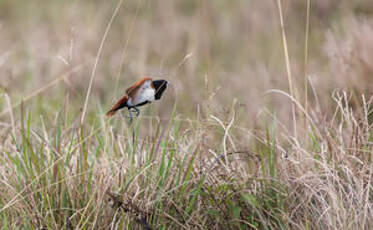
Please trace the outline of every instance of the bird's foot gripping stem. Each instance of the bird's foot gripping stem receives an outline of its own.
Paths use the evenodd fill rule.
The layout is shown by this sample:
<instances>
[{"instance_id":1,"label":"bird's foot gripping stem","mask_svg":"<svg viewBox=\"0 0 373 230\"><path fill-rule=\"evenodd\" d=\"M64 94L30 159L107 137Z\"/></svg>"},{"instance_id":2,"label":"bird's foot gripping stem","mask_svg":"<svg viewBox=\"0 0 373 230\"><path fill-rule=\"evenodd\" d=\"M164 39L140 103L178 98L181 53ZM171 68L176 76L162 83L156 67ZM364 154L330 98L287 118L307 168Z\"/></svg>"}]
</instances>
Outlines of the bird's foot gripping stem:
<instances>
[{"instance_id":1,"label":"bird's foot gripping stem","mask_svg":"<svg viewBox=\"0 0 373 230\"><path fill-rule=\"evenodd\" d=\"M130 126L132 123L133 118L137 118L139 116L140 112L140 110L134 107L133 107L129 109L128 108L128 113L127 117L129 120Z\"/></svg>"},{"instance_id":2,"label":"bird's foot gripping stem","mask_svg":"<svg viewBox=\"0 0 373 230\"><path fill-rule=\"evenodd\" d=\"M140 110L134 107L128 109L128 113L127 117L129 120L129 126L132 126L132 122L134 117L137 118L139 116L140 112ZM132 142L134 146L135 144L135 132L134 127L130 128L132 129Z\"/></svg>"}]
</instances>

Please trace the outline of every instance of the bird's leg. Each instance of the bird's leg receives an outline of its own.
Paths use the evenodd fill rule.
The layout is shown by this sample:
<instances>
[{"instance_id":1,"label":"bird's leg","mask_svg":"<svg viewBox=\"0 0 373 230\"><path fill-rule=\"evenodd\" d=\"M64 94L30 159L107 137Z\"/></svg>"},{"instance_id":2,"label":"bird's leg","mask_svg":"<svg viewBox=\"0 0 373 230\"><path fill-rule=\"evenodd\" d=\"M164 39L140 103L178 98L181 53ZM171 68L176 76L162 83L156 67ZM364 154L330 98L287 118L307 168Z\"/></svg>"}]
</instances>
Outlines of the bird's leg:
<instances>
[{"instance_id":1,"label":"bird's leg","mask_svg":"<svg viewBox=\"0 0 373 230\"><path fill-rule=\"evenodd\" d=\"M127 116L129 123L130 127L132 124L133 116L132 115L131 108L129 108L128 111L128 115Z\"/></svg>"},{"instance_id":2,"label":"bird's leg","mask_svg":"<svg viewBox=\"0 0 373 230\"><path fill-rule=\"evenodd\" d=\"M129 114L127 116L129 119L129 125L132 126L133 116L132 112L135 112L136 118L138 117L140 113L139 109L135 108L137 107L131 107L133 108L129 108L128 111ZM134 146L135 144L135 132L134 127L131 127L132 131L132 140Z\"/></svg>"},{"instance_id":3,"label":"bird's leg","mask_svg":"<svg viewBox=\"0 0 373 230\"><path fill-rule=\"evenodd\" d=\"M140 110L138 108L134 107L132 108L135 110L136 114L136 118L139 116L140 112Z\"/></svg>"},{"instance_id":4,"label":"bird's leg","mask_svg":"<svg viewBox=\"0 0 373 230\"><path fill-rule=\"evenodd\" d=\"M128 109L128 113L127 118L129 119L129 123L131 126L134 117L138 118L137 117L139 116L140 112L140 110L135 107L130 108Z\"/></svg>"}]
</instances>

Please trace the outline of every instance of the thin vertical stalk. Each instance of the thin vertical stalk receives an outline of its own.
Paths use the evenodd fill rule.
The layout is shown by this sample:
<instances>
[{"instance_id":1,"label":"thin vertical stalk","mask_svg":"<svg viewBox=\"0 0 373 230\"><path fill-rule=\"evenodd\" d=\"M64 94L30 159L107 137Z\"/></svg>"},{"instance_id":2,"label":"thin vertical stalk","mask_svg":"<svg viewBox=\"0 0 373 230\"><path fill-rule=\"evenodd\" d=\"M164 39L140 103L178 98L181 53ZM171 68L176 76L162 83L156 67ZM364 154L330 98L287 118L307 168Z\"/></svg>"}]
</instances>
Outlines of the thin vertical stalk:
<instances>
[{"instance_id":1,"label":"thin vertical stalk","mask_svg":"<svg viewBox=\"0 0 373 230\"><path fill-rule=\"evenodd\" d=\"M305 96L304 94L305 100L305 110L307 114L308 112L308 46L309 34L310 16L311 0L307 0L306 17L306 26L305 37L304 62L304 88ZM307 131L308 125L308 121L309 120L305 119L305 131Z\"/></svg>"},{"instance_id":2,"label":"thin vertical stalk","mask_svg":"<svg viewBox=\"0 0 373 230\"><path fill-rule=\"evenodd\" d=\"M277 0L277 4L279 12L280 22L282 36L284 52L286 65L286 68L288 80L290 95L296 100L297 98L295 97L292 83L292 79L290 63L288 50L286 33L285 32L283 16L281 0ZM295 111L295 105L296 104L292 103L292 114L293 118L294 134L296 138L297 136L297 127Z\"/></svg>"},{"instance_id":3,"label":"thin vertical stalk","mask_svg":"<svg viewBox=\"0 0 373 230\"><path fill-rule=\"evenodd\" d=\"M91 73L90 80L86 96L81 119L81 124L83 124L87 108L87 106L91 90L93 82L98 64L98 62L100 58L106 38L113 22L123 2L123 0L120 0L117 5L107 26L102 39L96 56L94 65Z\"/></svg>"}]
</instances>

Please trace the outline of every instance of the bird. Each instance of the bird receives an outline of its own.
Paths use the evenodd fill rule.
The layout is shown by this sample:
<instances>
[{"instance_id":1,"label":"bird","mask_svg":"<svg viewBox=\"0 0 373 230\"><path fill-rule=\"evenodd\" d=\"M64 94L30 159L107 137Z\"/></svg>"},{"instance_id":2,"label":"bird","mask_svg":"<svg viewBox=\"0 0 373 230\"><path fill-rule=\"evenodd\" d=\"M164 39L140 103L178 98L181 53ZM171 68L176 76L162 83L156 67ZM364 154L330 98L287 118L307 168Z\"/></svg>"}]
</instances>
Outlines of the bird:
<instances>
[{"instance_id":1,"label":"bird","mask_svg":"<svg viewBox=\"0 0 373 230\"><path fill-rule=\"evenodd\" d=\"M138 117L140 113L139 109L137 107L143 106L161 98L169 83L169 81L162 79L158 80L154 80L149 77L145 77L132 85L126 90L124 96L105 114L111 118L118 110L127 107L129 112L131 120L132 116L131 110L134 110L136 113L136 117Z\"/></svg>"}]
</instances>

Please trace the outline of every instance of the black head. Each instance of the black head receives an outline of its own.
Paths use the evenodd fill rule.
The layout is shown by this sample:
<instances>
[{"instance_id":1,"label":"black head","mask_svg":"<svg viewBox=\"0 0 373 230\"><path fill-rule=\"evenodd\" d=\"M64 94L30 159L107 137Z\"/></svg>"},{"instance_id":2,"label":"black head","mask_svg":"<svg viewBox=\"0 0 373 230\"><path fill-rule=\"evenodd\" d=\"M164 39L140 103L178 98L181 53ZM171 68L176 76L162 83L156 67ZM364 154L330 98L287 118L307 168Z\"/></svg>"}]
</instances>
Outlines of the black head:
<instances>
[{"instance_id":1,"label":"black head","mask_svg":"<svg viewBox=\"0 0 373 230\"><path fill-rule=\"evenodd\" d=\"M155 89L155 100L159 100L161 97L163 93L166 89L169 83L167 80L154 80L153 83L153 85Z\"/></svg>"}]
</instances>

